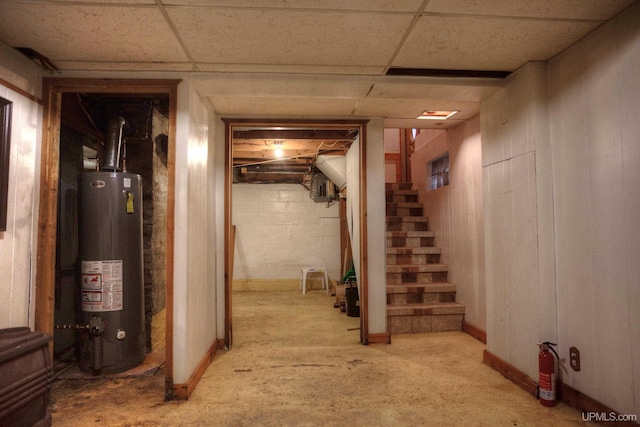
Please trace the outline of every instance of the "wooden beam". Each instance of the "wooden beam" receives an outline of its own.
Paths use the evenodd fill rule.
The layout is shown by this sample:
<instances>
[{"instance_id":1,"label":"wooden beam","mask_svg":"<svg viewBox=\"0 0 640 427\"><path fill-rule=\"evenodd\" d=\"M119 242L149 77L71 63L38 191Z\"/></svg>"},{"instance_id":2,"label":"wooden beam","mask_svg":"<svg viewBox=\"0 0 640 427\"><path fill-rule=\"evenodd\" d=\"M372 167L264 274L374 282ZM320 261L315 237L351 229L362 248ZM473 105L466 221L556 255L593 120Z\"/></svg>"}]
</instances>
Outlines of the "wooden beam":
<instances>
[{"instance_id":1,"label":"wooden beam","mask_svg":"<svg viewBox=\"0 0 640 427\"><path fill-rule=\"evenodd\" d=\"M193 392L195 388L211 363L214 359L218 349L222 347L225 344L220 340L215 340L204 355L196 368L191 375L187 382L183 384L173 384L173 398L177 400L187 400Z\"/></svg>"},{"instance_id":2,"label":"wooden beam","mask_svg":"<svg viewBox=\"0 0 640 427\"><path fill-rule=\"evenodd\" d=\"M233 139L279 140L293 140L297 139L302 140L336 140L353 141L357 134L357 129L317 129L286 129L282 130L274 129L242 130L233 130Z\"/></svg>"},{"instance_id":3,"label":"wooden beam","mask_svg":"<svg viewBox=\"0 0 640 427\"><path fill-rule=\"evenodd\" d=\"M58 90L45 79L43 86L44 103L43 114L43 129L41 155L37 250L35 283L36 291L35 330L53 336L54 330L55 274L57 226L58 188L61 104L62 93ZM53 360L53 343L50 343L49 349L51 360Z\"/></svg>"}]
</instances>

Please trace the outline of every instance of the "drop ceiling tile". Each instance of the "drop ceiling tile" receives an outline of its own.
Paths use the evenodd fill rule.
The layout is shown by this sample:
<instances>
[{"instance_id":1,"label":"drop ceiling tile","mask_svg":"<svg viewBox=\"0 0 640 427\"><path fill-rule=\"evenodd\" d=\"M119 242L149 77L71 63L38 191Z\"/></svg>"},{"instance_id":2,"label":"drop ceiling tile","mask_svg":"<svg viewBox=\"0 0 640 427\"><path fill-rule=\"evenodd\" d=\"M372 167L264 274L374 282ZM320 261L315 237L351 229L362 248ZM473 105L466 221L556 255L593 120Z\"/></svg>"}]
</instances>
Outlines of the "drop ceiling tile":
<instances>
[{"instance_id":1,"label":"drop ceiling tile","mask_svg":"<svg viewBox=\"0 0 640 427\"><path fill-rule=\"evenodd\" d=\"M218 96L222 97L231 96L247 97L300 98L320 98L343 99L364 98L370 89L370 83L353 79L327 76L281 75L229 74L224 76L214 75L205 75L194 78L194 85L200 96Z\"/></svg>"},{"instance_id":2,"label":"drop ceiling tile","mask_svg":"<svg viewBox=\"0 0 640 427\"><path fill-rule=\"evenodd\" d=\"M100 61L96 62L88 61L56 61L55 65L66 72L81 71L138 71L161 72L171 71L188 72L193 70L192 65L188 62L175 63L167 62L120 62Z\"/></svg>"},{"instance_id":3,"label":"drop ceiling tile","mask_svg":"<svg viewBox=\"0 0 640 427\"><path fill-rule=\"evenodd\" d=\"M478 19L467 17L424 16L418 22L394 61L393 66L415 68L483 70L500 70L511 71L532 60L548 60L595 28L596 23L580 21L574 22L528 20L501 18Z\"/></svg>"},{"instance_id":4,"label":"drop ceiling tile","mask_svg":"<svg viewBox=\"0 0 640 427\"><path fill-rule=\"evenodd\" d=\"M292 98L265 98L217 97L210 97L209 100L218 114L222 116L267 117L308 117L312 116L329 117L346 117L350 116L355 104L353 100L310 99Z\"/></svg>"},{"instance_id":5,"label":"drop ceiling tile","mask_svg":"<svg viewBox=\"0 0 640 427\"><path fill-rule=\"evenodd\" d=\"M368 99L359 101L353 115L364 116L394 118L416 118L426 110L457 110L456 119L466 119L474 115L479 109L479 102L457 102L444 99L424 99L420 100L408 99Z\"/></svg>"},{"instance_id":6,"label":"drop ceiling tile","mask_svg":"<svg viewBox=\"0 0 640 427\"><path fill-rule=\"evenodd\" d=\"M155 5L157 4L156 0L41 0L42 3L46 2L51 3L84 4L99 4L110 4L133 5L140 5L144 4L151 5Z\"/></svg>"},{"instance_id":7,"label":"drop ceiling tile","mask_svg":"<svg viewBox=\"0 0 640 427\"><path fill-rule=\"evenodd\" d=\"M462 82L458 84L442 83L442 79L434 79L434 83L428 83L431 79L409 79L408 83L375 83L372 88L367 97L371 99L377 98L388 99L398 98L399 99L446 99L454 101L460 101L477 102L490 96L502 88L505 84L503 80L496 80L492 82L487 82L483 80L483 84L474 84L473 79L457 79Z\"/></svg>"},{"instance_id":8,"label":"drop ceiling tile","mask_svg":"<svg viewBox=\"0 0 640 427\"><path fill-rule=\"evenodd\" d=\"M417 12L421 6L423 0L350 0L347 2L343 0L298 0L294 2L287 0L166 0L162 3L166 5L192 5L216 7L241 8L272 8L295 9L338 10L375 11Z\"/></svg>"},{"instance_id":9,"label":"drop ceiling tile","mask_svg":"<svg viewBox=\"0 0 640 427\"><path fill-rule=\"evenodd\" d=\"M558 1L538 0L487 0L479 1L457 0L431 0L425 9L426 13L456 14L465 15L488 16L521 17L562 19L605 20L612 17L625 8L632 4L635 0L577 0Z\"/></svg>"},{"instance_id":10,"label":"drop ceiling tile","mask_svg":"<svg viewBox=\"0 0 640 427\"><path fill-rule=\"evenodd\" d=\"M220 64L198 63L196 65L199 71L206 72L245 73L267 73L298 74L340 75L383 75L386 70L386 66L350 66L346 65L336 66L312 65L272 64Z\"/></svg>"},{"instance_id":11,"label":"drop ceiling tile","mask_svg":"<svg viewBox=\"0 0 640 427\"><path fill-rule=\"evenodd\" d=\"M53 61L80 61L185 62L187 58L159 10L152 6L120 6L59 3L44 3L26 2L12 4L11 7L4 7L0 19L0 38L9 45L15 47L32 47Z\"/></svg>"},{"instance_id":12,"label":"drop ceiling tile","mask_svg":"<svg viewBox=\"0 0 640 427\"><path fill-rule=\"evenodd\" d=\"M379 66L388 63L413 15L405 14L331 12L240 9L221 10L203 7L167 7L168 12L191 54L196 62L228 64L289 64L335 66L339 65L354 66Z\"/></svg>"},{"instance_id":13,"label":"drop ceiling tile","mask_svg":"<svg viewBox=\"0 0 640 427\"><path fill-rule=\"evenodd\" d=\"M409 129L413 128L420 129L447 129L458 125L464 122L464 120L459 120L451 119L444 121L419 120L417 119L404 119L384 118L384 128L405 128Z\"/></svg>"}]
</instances>

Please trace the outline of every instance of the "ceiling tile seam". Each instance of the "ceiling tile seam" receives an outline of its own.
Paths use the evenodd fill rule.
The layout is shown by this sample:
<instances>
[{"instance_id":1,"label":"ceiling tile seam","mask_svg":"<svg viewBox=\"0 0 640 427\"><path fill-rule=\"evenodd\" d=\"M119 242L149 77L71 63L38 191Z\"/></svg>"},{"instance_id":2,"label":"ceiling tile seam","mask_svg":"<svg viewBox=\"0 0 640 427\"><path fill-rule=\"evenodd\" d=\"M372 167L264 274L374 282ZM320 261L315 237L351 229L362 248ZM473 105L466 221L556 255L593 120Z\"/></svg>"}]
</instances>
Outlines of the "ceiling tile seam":
<instances>
[{"instance_id":1,"label":"ceiling tile seam","mask_svg":"<svg viewBox=\"0 0 640 427\"><path fill-rule=\"evenodd\" d=\"M328 13L369 14L400 15L416 14L415 12L400 10L386 10L364 9L343 9L335 8L331 9L317 8L276 7L254 6L215 5L195 4L178 4L160 0L155 1L164 5L163 6L174 9L190 8L217 9L225 11L234 10L253 11L257 10L266 11L281 11L288 12L311 13ZM420 6L419 11L424 10Z\"/></svg>"},{"instance_id":2,"label":"ceiling tile seam","mask_svg":"<svg viewBox=\"0 0 640 427\"><path fill-rule=\"evenodd\" d=\"M387 67L384 65L365 65L334 63L330 64L322 63L280 63L272 62L274 63L256 62L214 62L196 61L196 64L203 66L222 66L253 67L259 66L270 67L302 67L345 68L345 67L352 68L380 68ZM299 71L301 72L291 72L291 74L298 74L305 75L309 72ZM336 75L335 73L329 72L324 74ZM350 73L346 73L343 75L351 75ZM197 70L200 71L205 72L207 71Z\"/></svg>"},{"instance_id":3,"label":"ceiling tile seam","mask_svg":"<svg viewBox=\"0 0 640 427\"><path fill-rule=\"evenodd\" d=\"M409 36L417 24L424 11L430 2L432 0L423 0L421 5L414 15L408 27L386 65L383 71L383 75L386 75L389 69L392 65L396 57L398 56Z\"/></svg>"},{"instance_id":4,"label":"ceiling tile seam","mask_svg":"<svg viewBox=\"0 0 640 427\"><path fill-rule=\"evenodd\" d=\"M351 111L350 115L353 116L357 113L356 112L359 108L361 101L366 100L374 89L375 83L371 83L369 89L365 95L361 98L353 98L355 101L354 107Z\"/></svg>"},{"instance_id":5,"label":"ceiling tile seam","mask_svg":"<svg viewBox=\"0 0 640 427\"><path fill-rule=\"evenodd\" d=\"M449 13L443 12L423 12L422 17L456 18L488 19L500 20L542 22L556 22L579 23L584 23L601 24L607 20L593 18L589 19L585 18L572 18L550 17L541 17L519 16L504 15L472 14Z\"/></svg>"},{"instance_id":6,"label":"ceiling tile seam","mask_svg":"<svg viewBox=\"0 0 640 427\"><path fill-rule=\"evenodd\" d=\"M189 61L194 71L200 71L197 64L194 59L187 47L186 44L180 35L175 25L171 19L162 2L162 0L156 0L156 4L158 9L161 13L169 26L174 36L177 40L183 50Z\"/></svg>"}]
</instances>

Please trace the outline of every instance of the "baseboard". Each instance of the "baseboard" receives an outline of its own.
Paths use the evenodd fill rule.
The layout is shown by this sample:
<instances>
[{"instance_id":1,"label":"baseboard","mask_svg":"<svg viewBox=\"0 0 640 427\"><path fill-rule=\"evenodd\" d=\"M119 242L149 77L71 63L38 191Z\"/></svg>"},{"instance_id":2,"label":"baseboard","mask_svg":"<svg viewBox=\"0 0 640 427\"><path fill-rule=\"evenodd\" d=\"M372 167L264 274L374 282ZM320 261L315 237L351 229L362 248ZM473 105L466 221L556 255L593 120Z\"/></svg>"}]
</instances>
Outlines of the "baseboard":
<instances>
[{"instance_id":1,"label":"baseboard","mask_svg":"<svg viewBox=\"0 0 640 427\"><path fill-rule=\"evenodd\" d=\"M533 396L537 398L537 383L529 377L525 373L514 367L507 362L485 349L483 353L483 363L497 371Z\"/></svg>"},{"instance_id":2,"label":"baseboard","mask_svg":"<svg viewBox=\"0 0 640 427\"><path fill-rule=\"evenodd\" d=\"M561 382L559 389L559 397L563 402L577 410L582 412L584 417L593 417L591 420L595 422L599 421L595 417L606 417L606 425L618 427L621 426L636 426L640 425L636 422L628 421L617 421L616 418L620 414L612 409L575 389L568 385Z\"/></svg>"},{"instance_id":3,"label":"baseboard","mask_svg":"<svg viewBox=\"0 0 640 427\"><path fill-rule=\"evenodd\" d=\"M607 425L616 426L639 426L638 422L626 421L613 421L619 413L594 399L586 395L559 381L558 388L558 399L575 409L582 412L583 416L602 417L606 417L607 421ZM536 398L537 398L537 383L524 373L490 352L484 349L483 358L483 363L497 371ZM598 421L595 417L590 421Z\"/></svg>"},{"instance_id":4,"label":"baseboard","mask_svg":"<svg viewBox=\"0 0 640 427\"><path fill-rule=\"evenodd\" d=\"M486 332L464 321L462 323L462 331L468 334L483 343L486 344Z\"/></svg>"},{"instance_id":5,"label":"baseboard","mask_svg":"<svg viewBox=\"0 0 640 427\"><path fill-rule=\"evenodd\" d=\"M300 280L296 279L263 279L241 280L235 279L232 284L232 289L234 292L251 291L289 291L300 290Z\"/></svg>"},{"instance_id":6,"label":"baseboard","mask_svg":"<svg viewBox=\"0 0 640 427\"><path fill-rule=\"evenodd\" d=\"M388 332L384 333L368 334L367 344L389 344L391 343L391 339L390 334Z\"/></svg>"},{"instance_id":7,"label":"baseboard","mask_svg":"<svg viewBox=\"0 0 640 427\"><path fill-rule=\"evenodd\" d=\"M196 386L213 360L218 349L224 346L224 340L216 340L207 351L188 380L186 384L173 384L173 399L180 400L187 400L195 389Z\"/></svg>"}]
</instances>

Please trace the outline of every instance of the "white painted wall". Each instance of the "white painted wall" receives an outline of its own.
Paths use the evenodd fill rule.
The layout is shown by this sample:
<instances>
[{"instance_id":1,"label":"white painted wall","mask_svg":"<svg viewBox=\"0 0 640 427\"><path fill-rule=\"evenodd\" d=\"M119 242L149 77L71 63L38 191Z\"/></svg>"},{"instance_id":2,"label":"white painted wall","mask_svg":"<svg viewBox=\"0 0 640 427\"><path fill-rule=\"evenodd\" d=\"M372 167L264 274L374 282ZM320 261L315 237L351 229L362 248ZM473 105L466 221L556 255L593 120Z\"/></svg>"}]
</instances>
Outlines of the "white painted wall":
<instances>
[{"instance_id":1,"label":"white painted wall","mask_svg":"<svg viewBox=\"0 0 640 427\"><path fill-rule=\"evenodd\" d=\"M420 132L416 138L416 146L422 147L411 156L412 184L419 192L419 200L423 203L424 213L429 219L429 227L435 234L435 244L442 249L441 261L449 266L448 280L456 285L456 301L465 305L465 322L486 331L486 292L484 272L484 223L482 201L482 154L480 132L480 119L477 115L462 124L446 131L434 132ZM435 190L429 190L430 162L448 152L450 162L450 185Z\"/></svg>"},{"instance_id":2,"label":"white painted wall","mask_svg":"<svg viewBox=\"0 0 640 427\"><path fill-rule=\"evenodd\" d=\"M174 357L173 380L175 384L185 384L217 337L216 268L216 257L224 255L215 253L216 232L215 213L209 211L212 205L217 209L214 178L215 150L215 127L218 121L197 95L189 82L181 82L178 88L178 102L175 191L176 195L175 218L174 289L174 326L173 353Z\"/></svg>"},{"instance_id":3,"label":"white painted wall","mask_svg":"<svg viewBox=\"0 0 640 427\"><path fill-rule=\"evenodd\" d=\"M358 289L360 289L361 268L360 257L361 239L360 234L360 206L359 202L360 198L360 159L359 155L361 142L359 136L351 145L346 155L346 173L347 177L346 192L346 212L347 222L352 250L352 256Z\"/></svg>"},{"instance_id":4,"label":"white painted wall","mask_svg":"<svg viewBox=\"0 0 640 427\"><path fill-rule=\"evenodd\" d=\"M327 202L317 203L310 198L309 192L301 185L293 184L234 184L232 189L233 223L236 227L236 233L233 280L293 279L300 280L302 267L326 266L331 280L341 280L339 204L335 203L327 208Z\"/></svg>"},{"instance_id":5,"label":"white painted wall","mask_svg":"<svg viewBox=\"0 0 640 427\"><path fill-rule=\"evenodd\" d=\"M640 4L636 3L629 11L606 25L551 62L549 66L550 116L552 145L557 264L558 325L561 356L568 358L568 347L575 346L580 350L582 365L581 372L568 371L563 380L573 387L620 412L640 414L640 220L640 83Z\"/></svg>"},{"instance_id":6,"label":"white painted wall","mask_svg":"<svg viewBox=\"0 0 640 427\"><path fill-rule=\"evenodd\" d=\"M42 106L0 82L0 96L12 102L12 118L8 193L7 230L0 233L0 313L0 329L12 327L25 326L34 327L35 275L35 267L40 171L40 146L42 123ZM40 98L42 72L37 66L12 49L0 43L0 79L36 97Z\"/></svg>"},{"instance_id":7,"label":"white painted wall","mask_svg":"<svg viewBox=\"0 0 640 427\"><path fill-rule=\"evenodd\" d=\"M385 247L386 211L384 140L384 129L383 118L371 118L367 124L366 129L366 161L367 199L367 236L368 286L369 334L381 334L387 332L386 319L386 251Z\"/></svg>"},{"instance_id":8,"label":"white painted wall","mask_svg":"<svg viewBox=\"0 0 640 427\"><path fill-rule=\"evenodd\" d=\"M537 351L534 342L540 339L558 340L560 357L568 360L569 348L575 345L581 352L582 371L574 372L567 365L563 371L563 381L577 390L622 413L640 413L640 267L640 224L637 219L640 208L640 122L637 115L640 110L640 2L552 60L549 64L529 64L510 77L505 89L482 104L482 114L487 296L487 349L537 379Z\"/></svg>"},{"instance_id":9,"label":"white painted wall","mask_svg":"<svg viewBox=\"0 0 640 427\"><path fill-rule=\"evenodd\" d=\"M543 64L529 64L508 78L506 88L481 105L482 149L487 299L487 349L537 380L538 370L536 341L556 341L555 327L555 311L547 312L550 308L555 309L555 301L547 291L549 285L553 290L553 277L541 280L539 256L553 253L552 242L546 242L548 246L543 246L539 236L552 226L546 217L539 216L537 202L541 195L552 190L538 185L536 171L539 150L548 142L548 122L544 120L547 109L546 103L538 98L546 93L545 69Z\"/></svg>"},{"instance_id":10,"label":"white painted wall","mask_svg":"<svg viewBox=\"0 0 640 427\"><path fill-rule=\"evenodd\" d=\"M225 167L225 153L226 149L225 124L220 118L215 117L215 134L213 135L214 159L214 175L215 197L214 205L216 222L215 226L216 234L215 247L216 271L217 307L217 336L220 340L225 338L225 244L224 238L226 230L224 221L225 213L225 192L226 188L225 183L226 172Z\"/></svg>"}]
</instances>

